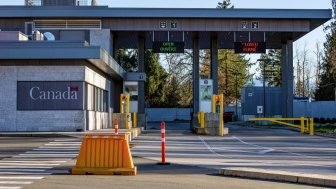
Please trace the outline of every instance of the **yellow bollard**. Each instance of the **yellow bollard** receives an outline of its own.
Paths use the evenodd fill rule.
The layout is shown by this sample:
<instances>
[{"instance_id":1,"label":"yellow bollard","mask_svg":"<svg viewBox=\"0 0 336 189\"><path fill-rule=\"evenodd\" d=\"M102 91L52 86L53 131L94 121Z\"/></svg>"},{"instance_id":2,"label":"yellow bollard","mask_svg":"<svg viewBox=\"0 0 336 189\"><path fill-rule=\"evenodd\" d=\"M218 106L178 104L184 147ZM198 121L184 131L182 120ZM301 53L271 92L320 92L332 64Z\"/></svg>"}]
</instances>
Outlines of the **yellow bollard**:
<instances>
[{"instance_id":1,"label":"yellow bollard","mask_svg":"<svg viewBox=\"0 0 336 189\"><path fill-rule=\"evenodd\" d=\"M222 136L224 135L224 122L223 118L224 102L224 95L222 94L219 95L220 99L220 106L219 117L220 115L219 120L219 135Z\"/></svg>"},{"instance_id":2,"label":"yellow bollard","mask_svg":"<svg viewBox=\"0 0 336 189\"><path fill-rule=\"evenodd\" d=\"M125 127L126 129L130 129L130 125L129 122L131 119L130 118L131 114L130 113L126 113L125 116L125 121L126 119L125 123Z\"/></svg>"},{"instance_id":3,"label":"yellow bollard","mask_svg":"<svg viewBox=\"0 0 336 189\"><path fill-rule=\"evenodd\" d=\"M133 112L133 127L136 128L137 126L137 113L135 112Z\"/></svg>"},{"instance_id":4,"label":"yellow bollard","mask_svg":"<svg viewBox=\"0 0 336 189\"><path fill-rule=\"evenodd\" d=\"M305 122L305 118L303 117L301 117L300 120L300 132L303 133L304 133Z\"/></svg>"},{"instance_id":5,"label":"yellow bollard","mask_svg":"<svg viewBox=\"0 0 336 189\"><path fill-rule=\"evenodd\" d=\"M205 112L200 112L200 128L204 128L204 120L205 122L204 118L205 120L204 115L205 117L204 113Z\"/></svg>"},{"instance_id":6,"label":"yellow bollard","mask_svg":"<svg viewBox=\"0 0 336 189\"><path fill-rule=\"evenodd\" d=\"M201 122L200 117L200 112L198 112L198 124L202 123Z\"/></svg>"},{"instance_id":7,"label":"yellow bollard","mask_svg":"<svg viewBox=\"0 0 336 189\"><path fill-rule=\"evenodd\" d=\"M312 137L314 134L314 119L312 118L310 118L310 123L309 132Z\"/></svg>"}]
</instances>

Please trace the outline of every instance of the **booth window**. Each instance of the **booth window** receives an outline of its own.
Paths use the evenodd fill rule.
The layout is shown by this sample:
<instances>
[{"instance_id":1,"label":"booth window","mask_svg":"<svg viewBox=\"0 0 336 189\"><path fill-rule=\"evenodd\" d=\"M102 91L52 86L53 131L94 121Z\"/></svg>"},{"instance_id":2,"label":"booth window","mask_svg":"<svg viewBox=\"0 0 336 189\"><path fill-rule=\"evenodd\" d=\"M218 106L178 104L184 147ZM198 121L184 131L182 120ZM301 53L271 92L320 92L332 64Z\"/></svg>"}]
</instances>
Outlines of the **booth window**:
<instances>
[{"instance_id":1,"label":"booth window","mask_svg":"<svg viewBox=\"0 0 336 189\"><path fill-rule=\"evenodd\" d=\"M92 111L104 112L108 112L108 91L102 89L97 87L90 84L87 84L87 110Z\"/></svg>"}]
</instances>

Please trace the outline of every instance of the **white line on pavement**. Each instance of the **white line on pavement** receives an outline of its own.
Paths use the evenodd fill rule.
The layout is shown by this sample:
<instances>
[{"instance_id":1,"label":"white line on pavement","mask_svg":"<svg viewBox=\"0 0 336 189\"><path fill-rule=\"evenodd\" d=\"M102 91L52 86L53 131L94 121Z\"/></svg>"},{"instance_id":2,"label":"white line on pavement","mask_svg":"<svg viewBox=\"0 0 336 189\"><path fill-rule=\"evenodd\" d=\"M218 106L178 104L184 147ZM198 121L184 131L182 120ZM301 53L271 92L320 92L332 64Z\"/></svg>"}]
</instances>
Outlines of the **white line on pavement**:
<instances>
[{"instance_id":1,"label":"white line on pavement","mask_svg":"<svg viewBox=\"0 0 336 189\"><path fill-rule=\"evenodd\" d=\"M235 139L244 144L247 145L260 148L265 149L265 150L262 151L269 150L273 151L275 150L271 148L258 145L249 143L244 141L237 137L233 136L231 137L234 139Z\"/></svg>"},{"instance_id":2,"label":"white line on pavement","mask_svg":"<svg viewBox=\"0 0 336 189\"><path fill-rule=\"evenodd\" d=\"M19 176L15 177L11 176L5 176L7 177L3 176L0 176L0 179L16 180L39 180L44 178L45 177L33 176Z\"/></svg>"},{"instance_id":3,"label":"white line on pavement","mask_svg":"<svg viewBox=\"0 0 336 189\"><path fill-rule=\"evenodd\" d=\"M83 142L50 142L47 144L58 144L63 145L74 144L78 145L82 143Z\"/></svg>"},{"instance_id":4,"label":"white line on pavement","mask_svg":"<svg viewBox=\"0 0 336 189\"><path fill-rule=\"evenodd\" d=\"M20 162L4 162L0 161L0 166L3 165L10 165L25 166L57 166L61 164L51 164L43 163L45 164L38 162L30 162L32 163L24 162L26 163Z\"/></svg>"},{"instance_id":5,"label":"white line on pavement","mask_svg":"<svg viewBox=\"0 0 336 189\"><path fill-rule=\"evenodd\" d=\"M79 146L82 144L62 144L54 143L56 144L50 143L44 145L47 146Z\"/></svg>"},{"instance_id":6,"label":"white line on pavement","mask_svg":"<svg viewBox=\"0 0 336 189\"><path fill-rule=\"evenodd\" d=\"M5 186L7 187L1 187L0 185L0 189L21 189L23 187L16 187L18 186L13 187L9 187Z\"/></svg>"},{"instance_id":7,"label":"white line on pavement","mask_svg":"<svg viewBox=\"0 0 336 189\"><path fill-rule=\"evenodd\" d=\"M0 165L0 170L4 168L29 168L44 169L50 169L54 167L49 166L44 166L28 165Z\"/></svg>"},{"instance_id":8,"label":"white line on pavement","mask_svg":"<svg viewBox=\"0 0 336 189\"><path fill-rule=\"evenodd\" d=\"M224 156L216 152L206 143L202 137L198 136L198 137L203 143L207 148L209 151L219 156Z\"/></svg>"},{"instance_id":9,"label":"white line on pavement","mask_svg":"<svg viewBox=\"0 0 336 189\"><path fill-rule=\"evenodd\" d=\"M43 158L35 157L24 157L26 158L22 157L18 156L19 157L14 157L3 159L4 161L1 162L7 161L22 162L34 162L32 161L47 162L60 163L64 163L68 161L70 159L68 158L54 158L52 159L48 157L41 157Z\"/></svg>"},{"instance_id":10,"label":"white line on pavement","mask_svg":"<svg viewBox=\"0 0 336 189\"><path fill-rule=\"evenodd\" d=\"M38 169L26 168L1 168L0 171L0 173L11 171L15 171L26 172L42 172L46 171L46 169L36 168Z\"/></svg>"},{"instance_id":11,"label":"white line on pavement","mask_svg":"<svg viewBox=\"0 0 336 189\"><path fill-rule=\"evenodd\" d=\"M73 142L71 141L77 142L81 140L75 139L57 139L53 141L56 142Z\"/></svg>"},{"instance_id":12,"label":"white line on pavement","mask_svg":"<svg viewBox=\"0 0 336 189\"><path fill-rule=\"evenodd\" d=\"M48 154L20 154L12 157L39 157L43 158L44 157L52 157L57 158L61 157L59 158L65 157L63 158L74 157L78 155L79 154L59 154L52 153Z\"/></svg>"},{"instance_id":13,"label":"white line on pavement","mask_svg":"<svg viewBox=\"0 0 336 189\"><path fill-rule=\"evenodd\" d=\"M47 151L28 151L24 153L27 154L71 154L73 155L78 154L73 151L65 151L67 152L63 151L49 151L51 152Z\"/></svg>"},{"instance_id":14,"label":"white line on pavement","mask_svg":"<svg viewBox=\"0 0 336 189\"><path fill-rule=\"evenodd\" d=\"M50 175L53 173L35 173L21 172L0 172L0 175Z\"/></svg>"},{"instance_id":15,"label":"white line on pavement","mask_svg":"<svg viewBox=\"0 0 336 189\"><path fill-rule=\"evenodd\" d=\"M37 149L33 149L33 151L65 151L69 152L67 151L72 151L76 152L79 151L79 148L35 148Z\"/></svg>"},{"instance_id":16,"label":"white line on pavement","mask_svg":"<svg viewBox=\"0 0 336 189\"><path fill-rule=\"evenodd\" d=\"M32 184L32 182L26 181L0 181L0 184L19 184L17 185L26 184Z\"/></svg>"}]
</instances>

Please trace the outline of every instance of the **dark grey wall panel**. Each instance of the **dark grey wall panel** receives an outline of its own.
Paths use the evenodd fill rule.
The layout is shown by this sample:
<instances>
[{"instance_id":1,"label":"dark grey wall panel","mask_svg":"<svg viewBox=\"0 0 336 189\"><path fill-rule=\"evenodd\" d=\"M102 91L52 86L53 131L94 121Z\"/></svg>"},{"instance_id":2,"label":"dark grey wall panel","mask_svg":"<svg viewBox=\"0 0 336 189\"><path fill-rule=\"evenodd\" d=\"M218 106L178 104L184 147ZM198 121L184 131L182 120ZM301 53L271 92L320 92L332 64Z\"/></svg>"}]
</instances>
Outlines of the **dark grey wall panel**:
<instances>
[{"instance_id":1,"label":"dark grey wall panel","mask_svg":"<svg viewBox=\"0 0 336 189\"><path fill-rule=\"evenodd\" d=\"M63 41L85 41L85 31L60 31L60 40Z\"/></svg>"},{"instance_id":2,"label":"dark grey wall panel","mask_svg":"<svg viewBox=\"0 0 336 189\"><path fill-rule=\"evenodd\" d=\"M46 82L42 81L38 82L23 81L19 81L17 84L17 109L20 110L84 110L84 82L75 82L71 81L67 82L57 82L59 81L51 82Z\"/></svg>"}]
</instances>

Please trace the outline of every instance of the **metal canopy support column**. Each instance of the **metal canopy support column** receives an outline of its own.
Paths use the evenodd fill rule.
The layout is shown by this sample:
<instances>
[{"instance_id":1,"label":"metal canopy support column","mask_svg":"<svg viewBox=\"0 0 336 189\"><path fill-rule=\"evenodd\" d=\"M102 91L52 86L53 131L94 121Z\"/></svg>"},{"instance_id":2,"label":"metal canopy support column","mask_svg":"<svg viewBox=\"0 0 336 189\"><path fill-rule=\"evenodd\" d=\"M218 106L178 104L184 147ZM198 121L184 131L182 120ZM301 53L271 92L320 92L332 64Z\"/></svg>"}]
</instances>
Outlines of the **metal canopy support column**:
<instances>
[{"instance_id":1,"label":"metal canopy support column","mask_svg":"<svg viewBox=\"0 0 336 189\"><path fill-rule=\"evenodd\" d=\"M282 117L285 118L287 117L287 97L287 47L285 43L283 44L282 45L282 50L281 48L282 56L281 61L282 69L281 67L282 72L281 89L282 98L281 102L282 106Z\"/></svg>"},{"instance_id":2,"label":"metal canopy support column","mask_svg":"<svg viewBox=\"0 0 336 189\"><path fill-rule=\"evenodd\" d=\"M218 41L217 37L211 39L211 78L213 81L213 92L214 94L218 94Z\"/></svg>"},{"instance_id":3,"label":"metal canopy support column","mask_svg":"<svg viewBox=\"0 0 336 189\"><path fill-rule=\"evenodd\" d=\"M139 36L138 41L138 72L145 72L145 39L143 36ZM143 81L139 81L138 84L138 113L144 114L145 112L145 82Z\"/></svg>"},{"instance_id":4,"label":"metal canopy support column","mask_svg":"<svg viewBox=\"0 0 336 189\"><path fill-rule=\"evenodd\" d=\"M199 91L200 93L199 86L199 80L200 82L199 75L199 71L200 67L199 63L200 45L200 40L198 37L193 39L193 109L194 113L200 112L199 111Z\"/></svg>"},{"instance_id":5,"label":"metal canopy support column","mask_svg":"<svg viewBox=\"0 0 336 189\"><path fill-rule=\"evenodd\" d=\"M282 117L287 118L292 118L293 116L293 112L294 86L293 81L294 77L293 60L293 42L294 41L290 40L283 44L282 47L282 98Z\"/></svg>"},{"instance_id":6,"label":"metal canopy support column","mask_svg":"<svg viewBox=\"0 0 336 189\"><path fill-rule=\"evenodd\" d=\"M293 84L294 77L293 58L293 42L292 40L288 40L287 43L287 82L287 117L292 118L293 116L293 108L294 90L294 82Z\"/></svg>"}]
</instances>

